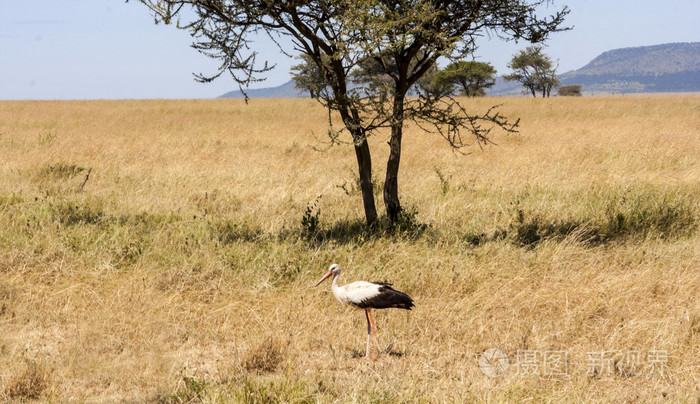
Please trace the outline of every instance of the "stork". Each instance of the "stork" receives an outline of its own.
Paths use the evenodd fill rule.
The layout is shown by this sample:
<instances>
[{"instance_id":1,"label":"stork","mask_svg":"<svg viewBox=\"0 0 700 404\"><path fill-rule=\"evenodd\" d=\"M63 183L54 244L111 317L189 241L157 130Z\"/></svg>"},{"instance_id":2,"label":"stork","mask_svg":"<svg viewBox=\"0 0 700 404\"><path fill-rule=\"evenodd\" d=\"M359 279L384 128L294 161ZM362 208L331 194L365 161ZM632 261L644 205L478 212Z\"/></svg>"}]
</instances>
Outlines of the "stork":
<instances>
[{"instance_id":1,"label":"stork","mask_svg":"<svg viewBox=\"0 0 700 404\"><path fill-rule=\"evenodd\" d=\"M411 310L414 305L412 298L403 292L393 289L389 283L377 282L356 281L342 286L338 286L338 279L341 272L341 267L337 264L332 264L328 271L323 277L315 286L319 285L326 279L332 276L332 285L331 290L336 299L342 303L360 309L364 309L367 321L367 340L365 357L373 361L376 357L376 328L371 309L376 309L397 308ZM369 355L370 335L373 334L372 356Z\"/></svg>"}]
</instances>

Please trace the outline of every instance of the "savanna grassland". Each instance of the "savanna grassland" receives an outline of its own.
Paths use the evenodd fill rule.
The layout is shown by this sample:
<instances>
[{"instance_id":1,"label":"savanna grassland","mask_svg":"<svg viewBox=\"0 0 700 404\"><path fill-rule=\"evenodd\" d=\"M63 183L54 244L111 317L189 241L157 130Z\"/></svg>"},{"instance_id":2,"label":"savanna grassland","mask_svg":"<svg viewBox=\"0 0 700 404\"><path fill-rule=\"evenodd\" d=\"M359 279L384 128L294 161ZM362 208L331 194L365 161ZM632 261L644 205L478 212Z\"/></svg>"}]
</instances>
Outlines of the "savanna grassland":
<instances>
[{"instance_id":1,"label":"savanna grassland","mask_svg":"<svg viewBox=\"0 0 700 404\"><path fill-rule=\"evenodd\" d=\"M1 102L0 110L0 401L83 402L520 402L632 402L637 401L700 402L700 95L531 99L525 97L466 101L478 113L499 102L505 115L522 118L519 134L493 133L494 144L466 155L454 154L440 137L407 128L398 188L407 212L398 228L366 233L351 145L326 146L327 112L311 100L251 100L139 101ZM377 311L379 354L374 364L364 359L365 319L362 313L338 304L327 285L312 287L332 263L342 264L344 280L390 281L417 301L414 311ZM510 360L505 372L488 378L478 365L483 351L499 348ZM378 202L388 148L385 135L371 138Z\"/></svg>"}]
</instances>

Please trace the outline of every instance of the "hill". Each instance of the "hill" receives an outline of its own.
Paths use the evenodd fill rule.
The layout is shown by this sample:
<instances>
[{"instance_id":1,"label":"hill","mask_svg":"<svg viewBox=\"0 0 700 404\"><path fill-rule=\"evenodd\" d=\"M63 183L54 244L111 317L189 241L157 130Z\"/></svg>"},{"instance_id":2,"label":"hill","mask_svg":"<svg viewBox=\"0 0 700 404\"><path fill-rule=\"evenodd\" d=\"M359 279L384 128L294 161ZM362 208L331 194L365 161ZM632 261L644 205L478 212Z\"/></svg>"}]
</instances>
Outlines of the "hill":
<instances>
[{"instance_id":1,"label":"hill","mask_svg":"<svg viewBox=\"0 0 700 404\"><path fill-rule=\"evenodd\" d=\"M580 69L560 75L562 84L581 84L585 92L601 93L618 92L623 93L646 92L683 92L700 91L700 42L692 43L675 43L652 46L638 47L617 49L605 52Z\"/></svg>"},{"instance_id":2,"label":"hill","mask_svg":"<svg viewBox=\"0 0 700 404\"><path fill-rule=\"evenodd\" d=\"M259 89L250 89L246 91L250 98L301 98L308 97L308 95L295 88L292 80L279 86ZM240 90L233 90L222 95L218 98L244 98L244 97Z\"/></svg>"}]
</instances>

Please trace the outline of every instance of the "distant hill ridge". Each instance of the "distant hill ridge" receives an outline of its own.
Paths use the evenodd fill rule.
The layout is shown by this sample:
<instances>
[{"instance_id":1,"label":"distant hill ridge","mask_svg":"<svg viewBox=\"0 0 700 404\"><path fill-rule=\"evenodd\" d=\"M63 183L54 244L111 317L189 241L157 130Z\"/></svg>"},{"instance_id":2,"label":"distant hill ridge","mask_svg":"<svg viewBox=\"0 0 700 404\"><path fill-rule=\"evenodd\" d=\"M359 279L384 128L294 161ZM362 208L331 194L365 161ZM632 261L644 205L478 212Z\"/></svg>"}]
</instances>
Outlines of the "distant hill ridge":
<instances>
[{"instance_id":1,"label":"distant hill ridge","mask_svg":"<svg viewBox=\"0 0 700 404\"><path fill-rule=\"evenodd\" d=\"M581 68L560 75L561 85L581 84L583 93L623 93L646 92L700 92L700 41L690 43L673 43L649 46L614 49L603 53ZM291 81L277 87L249 90L248 95L253 98L293 98L309 96L294 88L294 83ZM522 94L522 88L519 83L505 82L499 78L496 85L487 91L487 95L513 95ZM241 91L235 90L220 96L224 98L243 98Z\"/></svg>"},{"instance_id":2,"label":"distant hill ridge","mask_svg":"<svg viewBox=\"0 0 700 404\"><path fill-rule=\"evenodd\" d=\"M279 86L259 89L248 89L246 92L250 98L299 98L307 96L299 90L295 88L293 80ZM222 94L219 98L244 98L244 96L239 89Z\"/></svg>"},{"instance_id":3,"label":"distant hill ridge","mask_svg":"<svg viewBox=\"0 0 700 404\"><path fill-rule=\"evenodd\" d=\"M700 42L691 43L673 43L660 45L617 49L605 52L580 69L560 75L562 84L582 84L584 92L600 93L611 92L629 93L634 92L681 92L700 91Z\"/></svg>"},{"instance_id":4,"label":"distant hill ridge","mask_svg":"<svg viewBox=\"0 0 700 404\"><path fill-rule=\"evenodd\" d=\"M617 49L605 52L580 69L576 70L576 74L598 75L603 74L657 75L662 74L677 73L685 71L700 71L700 42L693 43L673 43L660 45Z\"/></svg>"}]
</instances>

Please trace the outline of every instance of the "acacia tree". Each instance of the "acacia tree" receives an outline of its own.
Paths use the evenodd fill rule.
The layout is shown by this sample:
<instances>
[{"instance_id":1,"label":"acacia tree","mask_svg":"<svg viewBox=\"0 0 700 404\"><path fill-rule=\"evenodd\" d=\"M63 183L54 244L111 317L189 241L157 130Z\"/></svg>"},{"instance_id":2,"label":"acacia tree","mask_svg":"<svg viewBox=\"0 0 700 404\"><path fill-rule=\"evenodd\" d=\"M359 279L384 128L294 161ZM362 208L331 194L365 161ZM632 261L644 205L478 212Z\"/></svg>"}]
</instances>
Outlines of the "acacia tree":
<instances>
[{"instance_id":1,"label":"acacia tree","mask_svg":"<svg viewBox=\"0 0 700 404\"><path fill-rule=\"evenodd\" d=\"M535 98L539 92L544 97L549 97L551 90L559 85L559 80L556 76L556 67L549 57L542 52L542 46L530 46L514 55L512 59L507 66L514 71L511 74L503 76L506 81L518 81L526 87Z\"/></svg>"},{"instance_id":2,"label":"acacia tree","mask_svg":"<svg viewBox=\"0 0 700 404\"><path fill-rule=\"evenodd\" d=\"M492 87L495 83L496 69L489 63L470 61L458 61L449 65L437 74L436 80L440 83L444 83L453 87L456 86L460 87L462 94L469 97L484 96L486 88Z\"/></svg>"},{"instance_id":3,"label":"acacia tree","mask_svg":"<svg viewBox=\"0 0 700 404\"><path fill-rule=\"evenodd\" d=\"M454 86L450 83L442 81L439 79L441 71L437 65L433 65L428 72L419 79L417 83L417 91L425 97L428 98L440 98L452 95L454 91Z\"/></svg>"},{"instance_id":4,"label":"acacia tree","mask_svg":"<svg viewBox=\"0 0 700 404\"><path fill-rule=\"evenodd\" d=\"M458 60L474 52L476 39L487 33L494 33L507 40L525 40L536 43L544 41L551 33L562 30L561 24L568 11L566 7L540 19L535 11L552 0L473 0L451 1L427 0L328 0L310 1L288 0L138 0L151 10L157 22L176 22L178 27L189 31L193 38L193 47L208 56L220 60L220 68L214 74L195 76L206 83L228 72L242 89L271 68L266 62L259 62L252 43L258 34L266 34L276 42L282 35L292 40L295 51L307 55L324 74L330 92L319 100L330 109L338 112L344 126L340 132L329 131L335 140L341 131L349 133L355 151L366 220L371 227L378 221L373 193L372 166L368 137L386 128L390 130L389 147L383 198L389 222L395 222L402 210L398 195L398 177L404 121L409 119L443 136L452 147L460 148L472 143L462 139L464 133L472 133L478 143L489 141L487 136L495 126L513 130L514 125L492 108L481 115L469 115L455 100L421 95L407 98L408 91L443 57ZM378 63L388 79L380 86L350 86L350 72L368 59Z\"/></svg>"},{"instance_id":5,"label":"acacia tree","mask_svg":"<svg viewBox=\"0 0 700 404\"><path fill-rule=\"evenodd\" d=\"M291 67L292 79L295 84L295 88L309 92L310 98L318 98L327 86L324 73L313 61L309 55L302 54L296 57L301 59L301 63Z\"/></svg>"}]
</instances>

